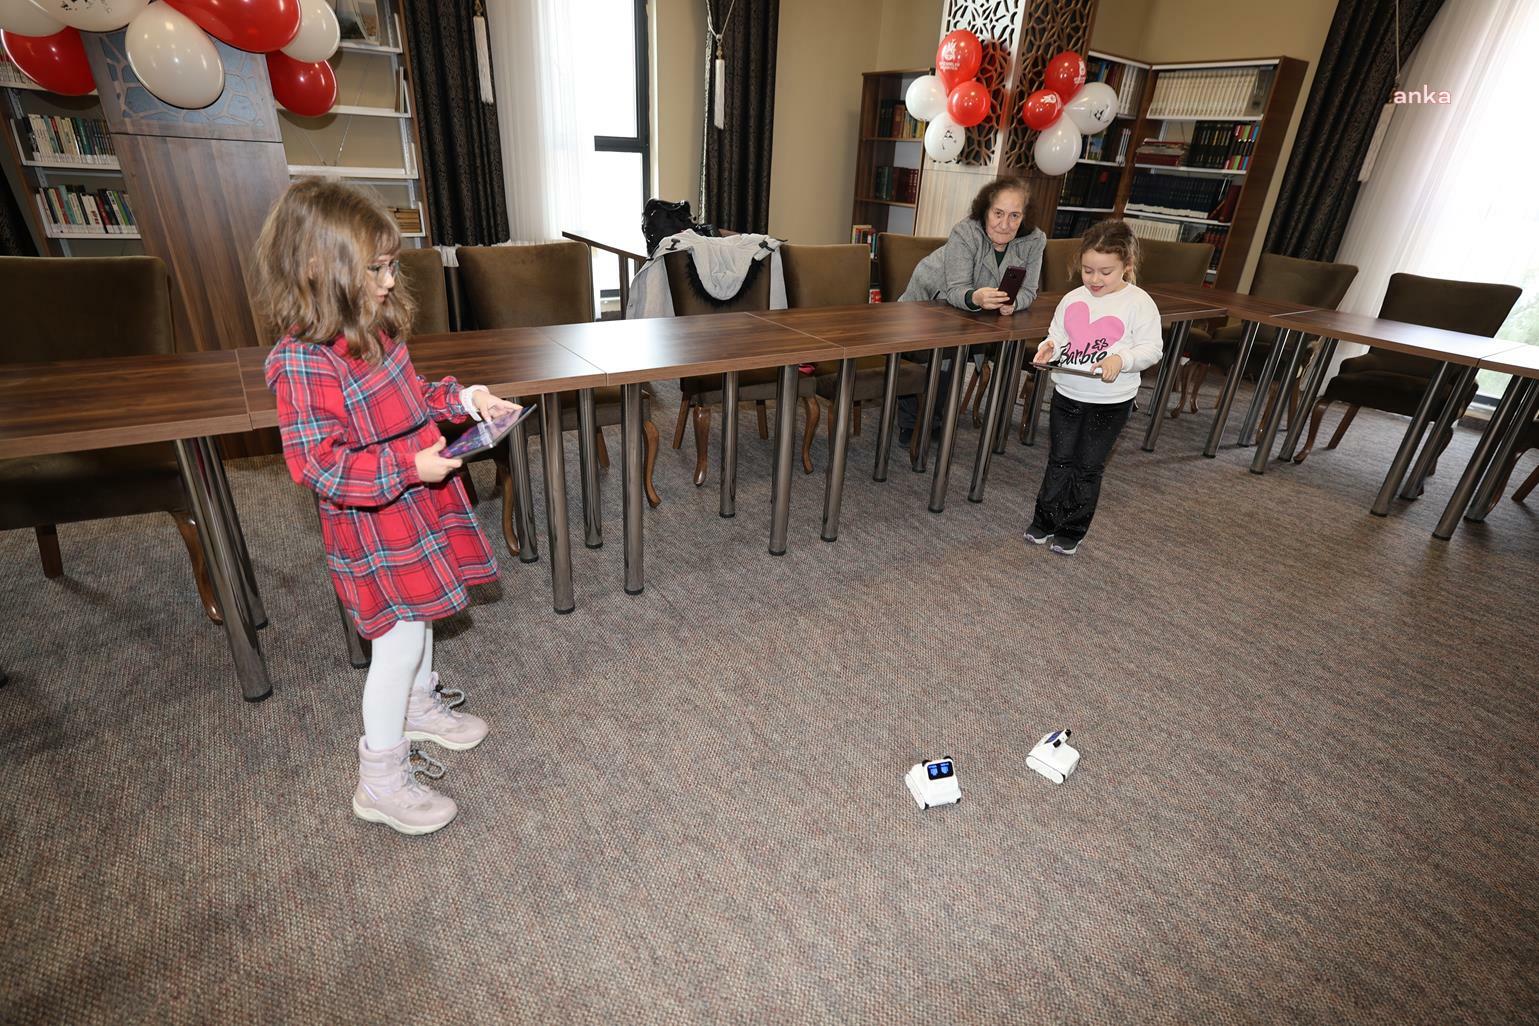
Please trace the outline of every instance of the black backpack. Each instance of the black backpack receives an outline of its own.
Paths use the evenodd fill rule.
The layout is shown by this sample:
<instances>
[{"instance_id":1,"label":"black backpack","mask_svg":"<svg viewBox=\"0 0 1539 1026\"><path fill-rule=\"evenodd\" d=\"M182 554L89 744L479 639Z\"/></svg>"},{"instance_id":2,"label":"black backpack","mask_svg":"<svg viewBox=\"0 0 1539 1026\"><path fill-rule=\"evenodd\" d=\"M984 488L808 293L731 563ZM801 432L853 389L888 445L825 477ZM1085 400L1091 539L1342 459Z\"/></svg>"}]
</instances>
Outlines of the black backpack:
<instances>
[{"instance_id":1,"label":"black backpack","mask_svg":"<svg viewBox=\"0 0 1539 1026\"><path fill-rule=\"evenodd\" d=\"M642 220L642 229L648 257L655 255L658 245L665 239L682 231L691 231L704 236L716 236L718 231L714 225L701 225L693 222L690 205L687 200L672 202L651 198L645 203Z\"/></svg>"}]
</instances>

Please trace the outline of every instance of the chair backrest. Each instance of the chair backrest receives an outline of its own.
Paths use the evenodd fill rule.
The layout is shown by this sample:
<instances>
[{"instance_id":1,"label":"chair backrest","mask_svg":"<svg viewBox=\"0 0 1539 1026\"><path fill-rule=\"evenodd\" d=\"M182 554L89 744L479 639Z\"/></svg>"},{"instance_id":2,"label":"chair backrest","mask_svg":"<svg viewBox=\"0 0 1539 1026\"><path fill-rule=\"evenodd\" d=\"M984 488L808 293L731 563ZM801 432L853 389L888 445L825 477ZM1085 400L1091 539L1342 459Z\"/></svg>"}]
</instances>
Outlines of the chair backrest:
<instances>
[{"instance_id":1,"label":"chair backrest","mask_svg":"<svg viewBox=\"0 0 1539 1026\"><path fill-rule=\"evenodd\" d=\"M852 305L869 302L871 263L869 247L861 244L829 245L795 245L787 243L780 247L788 306L794 308Z\"/></svg>"},{"instance_id":2,"label":"chair backrest","mask_svg":"<svg viewBox=\"0 0 1539 1026\"><path fill-rule=\"evenodd\" d=\"M882 300L886 302L896 301L906 290L915 268L925 257L944 246L947 240L943 237L927 237L890 233L880 233L878 237L878 277Z\"/></svg>"},{"instance_id":3,"label":"chair backrest","mask_svg":"<svg viewBox=\"0 0 1539 1026\"><path fill-rule=\"evenodd\" d=\"M1355 265L1299 259L1270 253L1262 253L1249 292L1257 297L1288 302L1295 302L1322 309L1336 309L1357 275L1358 269Z\"/></svg>"},{"instance_id":4,"label":"chair backrest","mask_svg":"<svg viewBox=\"0 0 1539 1026\"><path fill-rule=\"evenodd\" d=\"M5 344L0 349L0 362L47 362L124 355L176 352L169 277L165 263L152 255L97 258L0 257L0 310L5 311Z\"/></svg>"},{"instance_id":5,"label":"chair backrest","mask_svg":"<svg viewBox=\"0 0 1539 1026\"><path fill-rule=\"evenodd\" d=\"M1180 283L1202 285L1210 264L1214 247L1207 243L1184 243L1140 238L1138 242L1140 253L1140 264L1137 270L1137 281L1140 286L1161 283Z\"/></svg>"},{"instance_id":6,"label":"chair backrest","mask_svg":"<svg viewBox=\"0 0 1539 1026\"><path fill-rule=\"evenodd\" d=\"M586 245L570 240L522 245L457 248L457 254L466 315L475 327L485 329L540 326L589 322L594 319L590 252Z\"/></svg>"},{"instance_id":7,"label":"chair backrest","mask_svg":"<svg viewBox=\"0 0 1539 1026\"><path fill-rule=\"evenodd\" d=\"M732 299L720 304L714 303L699 294L690 281L693 257L686 251L665 253L664 262L675 315L682 316L687 315L769 310L771 268L766 264L772 257L765 258L744 288Z\"/></svg>"},{"instance_id":8,"label":"chair backrest","mask_svg":"<svg viewBox=\"0 0 1539 1026\"><path fill-rule=\"evenodd\" d=\"M1080 286L1081 280L1077 259L1081 239L1050 239L1046 242L1043 258L1041 292L1066 292Z\"/></svg>"},{"instance_id":9,"label":"chair backrest","mask_svg":"<svg viewBox=\"0 0 1539 1026\"><path fill-rule=\"evenodd\" d=\"M417 314L412 328L413 334L422 335L448 332L450 328L449 309L444 267L440 253L433 246L415 249L403 249L400 253L400 277L417 301Z\"/></svg>"},{"instance_id":10,"label":"chair backrest","mask_svg":"<svg viewBox=\"0 0 1539 1026\"><path fill-rule=\"evenodd\" d=\"M1379 313L1382 318L1488 337L1494 336L1521 294L1521 289L1511 285L1432 278L1397 272L1391 276ZM1375 348L1372 352L1371 369L1430 378L1435 372L1439 361Z\"/></svg>"}]
</instances>

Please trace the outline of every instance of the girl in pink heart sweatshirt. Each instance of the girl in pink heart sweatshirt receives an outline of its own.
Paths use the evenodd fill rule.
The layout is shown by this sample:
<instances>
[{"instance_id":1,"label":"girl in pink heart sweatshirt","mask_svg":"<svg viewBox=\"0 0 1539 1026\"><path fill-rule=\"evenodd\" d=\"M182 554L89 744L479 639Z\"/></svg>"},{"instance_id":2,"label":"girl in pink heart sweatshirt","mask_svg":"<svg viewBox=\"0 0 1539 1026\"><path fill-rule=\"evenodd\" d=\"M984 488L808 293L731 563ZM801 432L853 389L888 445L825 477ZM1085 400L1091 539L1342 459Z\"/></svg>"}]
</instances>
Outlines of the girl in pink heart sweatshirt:
<instances>
[{"instance_id":1,"label":"girl in pink heart sweatshirt","mask_svg":"<svg viewBox=\"0 0 1539 1026\"><path fill-rule=\"evenodd\" d=\"M1096 510L1104 468L1116 438L1131 415L1142 371L1160 361L1163 351L1159 310L1147 293L1134 284L1138 257L1138 240L1122 220L1106 220L1091 227L1082 238L1078 257L1082 286L1066 294L1057 306L1048 337L1039 346L1033 363L1092 371L1098 377L1055 372L1050 418L1050 453L1031 524L1024 537L1034 544L1052 543L1052 552L1072 556L1086 534Z\"/></svg>"}]
</instances>

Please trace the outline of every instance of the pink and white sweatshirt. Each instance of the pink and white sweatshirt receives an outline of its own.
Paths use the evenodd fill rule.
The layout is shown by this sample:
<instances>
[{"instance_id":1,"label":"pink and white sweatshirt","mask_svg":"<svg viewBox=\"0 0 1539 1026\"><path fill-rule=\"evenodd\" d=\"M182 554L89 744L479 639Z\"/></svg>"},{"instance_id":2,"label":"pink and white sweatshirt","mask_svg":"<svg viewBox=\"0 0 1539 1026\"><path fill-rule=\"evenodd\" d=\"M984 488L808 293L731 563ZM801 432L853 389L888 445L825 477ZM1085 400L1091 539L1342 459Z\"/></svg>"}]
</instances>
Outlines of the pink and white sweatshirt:
<instances>
[{"instance_id":1,"label":"pink and white sweatshirt","mask_svg":"<svg viewBox=\"0 0 1539 1026\"><path fill-rule=\"evenodd\" d=\"M1122 359L1122 369L1114 382L1106 383L1097 378L1065 374L1053 375L1056 392L1078 401L1102 404L1120 403L1136 397L1142 371L1158 362L1164 354L1159 311L1151 297L1138 286L1129 284L1114 293L1097 296L1082 286L1066 294L1057 306L1047 338L1054 343L1053 361L1085 368L1113 353Z\"/></svg>"}]
</instances>

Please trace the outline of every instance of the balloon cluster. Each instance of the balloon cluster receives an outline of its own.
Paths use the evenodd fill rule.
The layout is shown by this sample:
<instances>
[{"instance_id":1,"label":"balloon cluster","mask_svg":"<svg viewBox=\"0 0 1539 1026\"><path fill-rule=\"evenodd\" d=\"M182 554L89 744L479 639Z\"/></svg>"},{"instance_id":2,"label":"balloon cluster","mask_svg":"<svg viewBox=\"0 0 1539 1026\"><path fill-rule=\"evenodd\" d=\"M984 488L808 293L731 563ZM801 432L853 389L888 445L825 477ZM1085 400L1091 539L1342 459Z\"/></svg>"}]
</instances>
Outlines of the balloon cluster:
<instances>
[{"instance_id":1,"label":"balloon cluster","mask_svg":"<svg viewBox=\"0 0 1539 1026\"><path fill-rule=\"evenodd\" d=\"M1087 70L1085 60L1076 52L1066 51L1055 56L1049 63L1045 77L1046 87L1030 94L1022 105L1022 119L1028 127L1040 133L1034 144L1033 157L1038 170L1049 176L1066 173L1079 160L1083 136L1098 133L1106 129L1117 115L1118 98L1114 89L1102 82L1087 83Z\"/></svg>"},{"instance_id":2,"label":"balloon cluster","mask_svg":"<svg viewBox=\"0 0 1539 1026\"><path fill-rule=\"evenodd\" d=\"M28 77L47 90L66 95L83 95L95 88L79 31L108 32L126 28L125 47L133 71L146 88L165 103L182 108L205 108L221 95L225 82L223 63L209 35L237 48L265 55L275 99L292 113L315 117L329 112L337 100L336 78L328 61L339 44L339 23L327 0L70 0L0 0L0 42L12 62Z\"/></svg>"},{"instance_id":3,"label":"balloon cluster","mask_svg":"<svg viewBox=\"0 0 1539 1026\"><path fill-rule=\"evenodd\" d=\"M921 76L911 83L905 94L905 103L911 116L929 123L924 139L925 150L932 159L942 162L955 160L965 144L965 129L978 125L989 116L991 104L989 90L975 78L982 65L983 48L976 35L968 30L955 30L941 40L936 57L936 74Z\"/></svg>"}]
</instances>

